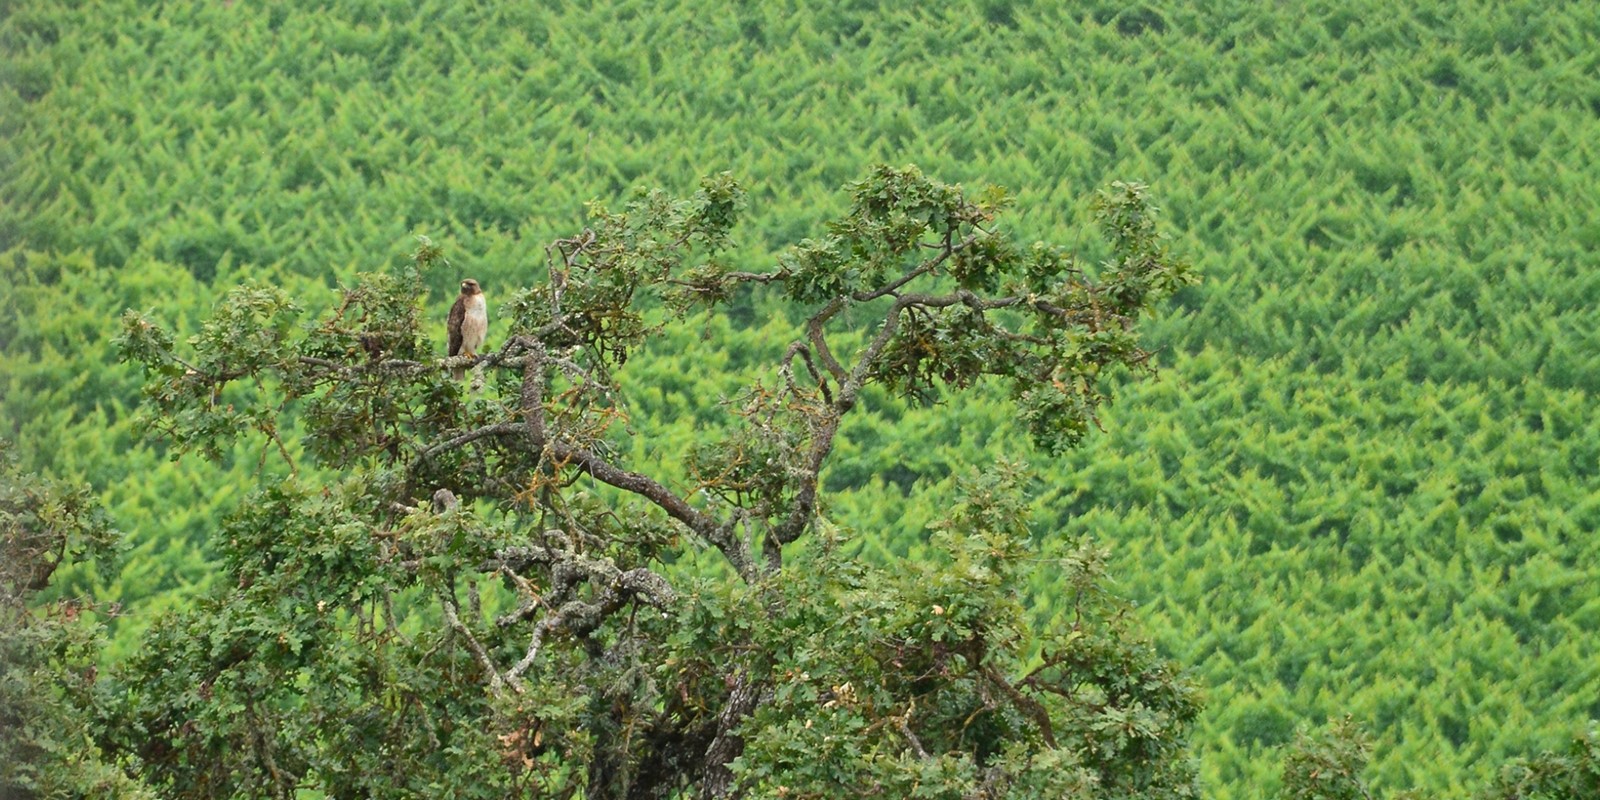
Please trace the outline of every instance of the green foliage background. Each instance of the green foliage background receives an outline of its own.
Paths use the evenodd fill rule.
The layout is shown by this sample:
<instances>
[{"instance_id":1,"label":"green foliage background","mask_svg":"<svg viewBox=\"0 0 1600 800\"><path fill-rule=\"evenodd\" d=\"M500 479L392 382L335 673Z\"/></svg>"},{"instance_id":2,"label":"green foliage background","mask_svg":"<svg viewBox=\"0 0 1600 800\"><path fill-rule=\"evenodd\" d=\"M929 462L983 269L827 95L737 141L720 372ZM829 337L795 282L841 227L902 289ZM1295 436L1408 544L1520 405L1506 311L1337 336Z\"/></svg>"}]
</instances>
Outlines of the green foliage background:
<instances>
[{"instance_id":1,"label":"green foliage background","mask_svg":"<svg viewBox=\"0 0 1600 800\"><path fill-rule=\"evenodd\" d=\"M1090 248L1086 196L1115 178L1150 182L1181 250L1207 278L1151 327L1163 378L1126 386L1087 445L1061 459L1038 458L1037 528L1049 551L1088 531L1114 548L1121 593L1139 599L1156 638L1210 689L1197 740L1205 782L1217 798L1260 796L1279 781L1277 752L1299 725L1351 714L1374 730L1373 783L1464 794L1508 756L1558 746L1600 707L1600 285L1600 4L1547 2L1055 3L551 3L473 10L442 2L237 3L35 2L0 3L0 422L25 466L96 487L132 545L119 575L77 571L61 590L126 603L111 657L128 655L151 620L209 581L210 532L257 478L286 468L258 446L240 447L223 471L197 460L174 463L136 425L137 375L114 361L110 340L123 308L149 309L189 333L225 288L244 280L276 282L311 303L356 272L395 264L425 232L496 300L543 275L543 242L578 228L586 200L617 201L638 185L688 191L700 175L729 169L751 188L751 222L738 231L737 254L757 268L841 209L840 185L876 162L916 163L939 179L1014 188L1022 234L1077 230ZM919 556L955 469L1019 448L1024 438L996 403L902 409L878 398L882 421L849 424L826 481L838 493L830 517L854 530L865 557ZM713 400L756 376L789 329L777 304L758 297L630 364L637 457L673 465L705 426L721 424ZM1043 580L1026 600L1048 618L1060 589ZM443 275L428 301L442 322L455 280Z\"/></svg>"}]
</instances>

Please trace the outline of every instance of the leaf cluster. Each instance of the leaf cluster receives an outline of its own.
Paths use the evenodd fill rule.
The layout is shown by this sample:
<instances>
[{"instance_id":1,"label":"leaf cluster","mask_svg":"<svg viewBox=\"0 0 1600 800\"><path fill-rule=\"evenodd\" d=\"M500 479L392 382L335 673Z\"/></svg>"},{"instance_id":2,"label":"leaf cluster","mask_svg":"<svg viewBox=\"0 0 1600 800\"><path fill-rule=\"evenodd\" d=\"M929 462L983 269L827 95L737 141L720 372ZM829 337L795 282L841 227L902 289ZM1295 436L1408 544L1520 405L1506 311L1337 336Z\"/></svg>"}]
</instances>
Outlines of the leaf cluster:
<instances>
[{"instance_id":1,"label":"leaf cluster","mask_svg":"<svg viewBox=\"0 0 1600 800\"><path fill-rule=\"evenodd\" d=\"M18 471L8 443L0 442L0 796L21 798L76 797L154 797L144 786L123 773L124 759L98 746L95 737L106 730L102 709L108 698L96 672L103 631L93 617L116 609L97 608L92 601L76 598L47 602L39 599L59 568L97 557L107 563L120 542L106 515L84 487L61 486Z\"/></svg>"}]
</instances>

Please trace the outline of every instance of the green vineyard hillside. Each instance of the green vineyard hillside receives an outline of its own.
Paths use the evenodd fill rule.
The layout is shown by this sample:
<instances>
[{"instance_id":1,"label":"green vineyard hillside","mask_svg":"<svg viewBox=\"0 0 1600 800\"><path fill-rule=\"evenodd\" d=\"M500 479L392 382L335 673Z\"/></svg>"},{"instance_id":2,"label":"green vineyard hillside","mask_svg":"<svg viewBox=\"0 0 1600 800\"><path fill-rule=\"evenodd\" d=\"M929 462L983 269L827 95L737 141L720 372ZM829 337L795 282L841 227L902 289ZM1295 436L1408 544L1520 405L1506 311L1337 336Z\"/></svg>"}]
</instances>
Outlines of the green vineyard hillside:
<instances>
[{"instance_id":1,"label":"green vineyard hillside","mask_svg":"<svg viewBox=\"0 0 1600 800\"><path fill-rule=\"evenodd\" d=\"M1059 3L669 2L526 3L485 10L449 2L173 3L19 1L0 9L0 429L27 468L94 487L130 541L119 572L72 571L57 591L123 603L108 658L126 658L151 622L209 585L213 530L259 476L288 470L262 442L241 443L220 466L172 455L144 434L136 370L118 363L112 341L121 312L132 307L190 334L226 289L243 281L274 283L307 298L402 260L424 234L488 293L495 346L494 303L545 276L545 242L581 228L588 201L618 206L639 186L689 193L701 176L728 170L750 189L748 222L735 231L734 259L763 268L841 209L844 185L877 163L914 164L938 180L1013 189L1019 234L1072 242L1096 259L1087 198L1115 179L1148 183L1175 246L1203 277L1148 326L1160 377L1116 380L1115 400L1083 447L1056 458L1034 452L998 402L903 407L869 394L879 419L849 422L824 481L839 494L827 511L865 559L917 558L962 467L1022 455L1037 469L1034 527L1047 557L1088 535L1112 547L1119 584L1165 651L1192 670L1207 696L1195 743L1208 796L1272 797L1293 732L1349 714L1374 732L1373 783L1465 798L1508 758L1560 745L1600 712L1600 206L1600 4L1543 2ZM663 340L621 373L645 398L631 410L635 459L670 466L720 414L711 401L748 383L781 339L775 303L757 294L686 341ZM1042 625L1057 619L1060 590L1044 573L1026 598ZM436 274L426 306L442 326L457 276ZM683 357L702 337L717 344L713 356Z\"/></svg>"}]
</instances>

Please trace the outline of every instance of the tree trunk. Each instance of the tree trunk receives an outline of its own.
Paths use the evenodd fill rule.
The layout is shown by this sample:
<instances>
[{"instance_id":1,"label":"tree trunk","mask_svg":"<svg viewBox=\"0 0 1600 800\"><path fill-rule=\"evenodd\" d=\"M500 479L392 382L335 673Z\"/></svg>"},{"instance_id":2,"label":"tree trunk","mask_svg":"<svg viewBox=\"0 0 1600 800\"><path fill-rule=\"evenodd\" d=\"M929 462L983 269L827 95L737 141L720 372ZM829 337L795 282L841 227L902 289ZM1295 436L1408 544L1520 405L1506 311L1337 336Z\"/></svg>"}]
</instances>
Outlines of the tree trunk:
<instances>
[{"instance_id":1,"label":"tree trunk","mask_svg":"<svg viewBox=\"0 0 1600 800\"><path fill-rule=\"evenodd\" d=\"M744 741L732 731L759 705L764 689L752 680L747 672L741 669L733 675L733 685L726 704L718 717L717 732L706 752L705 761L705 774L699 795L700 800L719 800L733 796L734 776L728 765L743 752Z\"/></svg>"},{"instance_id":2,"label":"tree trunk","mask_svg":"<svg viewBox=\"0 0 1600 800\"><path fill-rule=\"evenodd\" d=\"M617 721L621 712L619 701L603 695L595 700L595 713L591 716L596 722L590 727L593 738L593 749L588 768L586 798L590 800L622 800L626 791L625 773L627 754L620 751Z\"/></svg>"}]
</instances>

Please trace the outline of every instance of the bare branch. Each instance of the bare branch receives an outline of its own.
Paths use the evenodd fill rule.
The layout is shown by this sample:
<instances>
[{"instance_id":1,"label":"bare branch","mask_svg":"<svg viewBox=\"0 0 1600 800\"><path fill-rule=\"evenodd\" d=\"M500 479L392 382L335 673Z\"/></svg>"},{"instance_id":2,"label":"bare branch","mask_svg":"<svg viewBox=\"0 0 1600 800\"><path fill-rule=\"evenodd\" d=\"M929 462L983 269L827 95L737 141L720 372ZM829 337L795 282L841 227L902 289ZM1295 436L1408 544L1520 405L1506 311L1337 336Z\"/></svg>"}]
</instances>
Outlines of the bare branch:
<instances>
[{"instance_id":1,"label":"bare branch","mask_svg":"<svg viewBox=\"0 0 1600 800\"><path fill-rule=\"evenodd\" d=\"M957 243L952 243L953 231L946 233L945 241L941 244L931 245L940 249L940 254L926 261L893 282L870 292L853 292L851 298L859 302L868 302L892 294L915 279L935 270L952 255L971 246L980 235L974 234Z\"/></svg>"},{"instance_id":2,"label":"bare branch","mask_svg":"<svg viewBox=\"0 0 1600 800\"><path fill-rule=\"evenodd\" d=\"M896 718L897 728L906 738L919 758L925 759L929 758L929 754L910 727L909 718L914 708L914 706L903 715Z\"/></svg>"},{"instance_id":3,"label":"bare branch","mask_svg":"<svg viewBox=\"0 0 1600 800\"><path fill-rule=\"evenodd\" d=\"M504 680L515 683L534 663L547 637L553 633L562 632L582 637L596 630L609 617L631 601L639 601L658 609L667 609L676 602L677 594L664 579L647 569L637 568L624 572L608 560L590 558L576 553L553 551L546 548L528 547L505 551L500 560L503 565L546 561L551 564L553 573L566 572L566 582L570 585L584 580L596 586L594 602L570 600L549 613L536 625L527 650L522 659L505 673Z\"/></svg>"},{"instance_id":4,"label":"bare branch","mask_svg":"<svg viewBox=\"0 0 1600 800\"><path fill-rule=\"evenodd\" d=\"M784 375L790 392L799 391L794 384L792 364L797 357L802 361L809 375L817 386L823 397L825 403L831 406L833 401L833 396L826 379L818 370L805 343L798 340L790 344L780 362L780 370Z\"/></svg>"},{"instance_id":5,"label":"bare branch","mask_svg":"<svg viewBox=\"0 0 1600 800\"><path fill-rule=\"evenodd\" d=\"M721 277L741 282L751 282L765 284L786 279L790 276L786 271L782 270L770 273L732 272L723 273Z\"/></svg>"},{"instance_id":6,"label":"bare branch","mask_svg":"<svg viewBox=\"0 0 1600 800\"><path fill-rule=\"evenodd\" d=\"M1036 700L1025 695L1002 676L990 664L976 664L976 659L969 655L980 673L1011 700L1018 710L1032 719L1039 727L1041 736L1047 745L1052 748L1057 747L1049 714L1045 707Z\"/></svg>"},{"instance_id":7,"label":"bare branch","mask_svg":"<svg viewBox=\"0 0 1600 800\"><path fill-rule=\"evenodd\" d=\"M492 663L482 645L459 618L459 609L449 590L440 590L440 598L446 622L455 633L463 637L469 649L487 677L490 690L497 696L504 696L505 683ZM516 689L520 694L522 690L519 685Z\"/></svg>"},{"instance_id":8,"label":"bare branch","mask_svg":"<svg viewBox=\"0 0 1600 800\"><path fill-rule=\"evenodd\" d=\"M434 445L419 454L419 461L428 461L441 454L461 447L472 442L488 437L527 435L529 431L524 424L511 422L501 422L471 430Z\"/></svg>"},{"instance_id":9,"label":"bare branch","mask_svg":"<svg viewBox=\"0 0 1600 800\"><path fill-rule=\"evenodd\" d=\"M842 415L850 410L880 356L898 330L902 313L912 308L942 308L964 304L981 311L1012 307L1032 300L1022 296L983 298L965 289L945 295L919 294L898 295L887 313L878 333L847 374L826 349L823 325L843 308L843 301L835 300L807 321L811 341L840 384L836 398L828 398L834 413L813 422L811 449L800 469L793 504L787 518L770 531L764 546L768 572L776 572L781 566L781 548L799 537L810 523L815 512L818 480L823 465L832 449ZM953 246L940 255L872 297L880 297L907 283L918 274L931 270L958 246ZM798 352L792 344L785 359ZM970 237L958 247L968 246L974 239Z\"/></svg>"},{"instance_id":10,"label":"bare branch","mask_svg":"<svg viewBox=\"0 0 1600 800\"><path fill-rule=\"evenodd\" d=\"M554 460L574 466L604 483L640 496L663 510L672 518L681 522L725 554L738 573L747 580L753 580L757 573L747 552L731 534L731 528L692 506L665 486L645 475L616 467L592 451L535 436L525 423L501 422L468 431L432 446L421 452L417 463L428 461L443 453L484 438L495 437L526 437L534 448L546 449Z\"/></svg>"},{"instance_id":11,"label":"bare branch","mask_svg":"<svg viewBox=\"0 0 1600 800\"><path fill-rule=\"evenodd\" d=\"M835 299L809 319L806 326L809 339L824 367L834 377L835 381L842 384L846 379L846 372L834 356L826 342L823 326L845 306L841 299Z\"/></svg>"}]
</instances>

